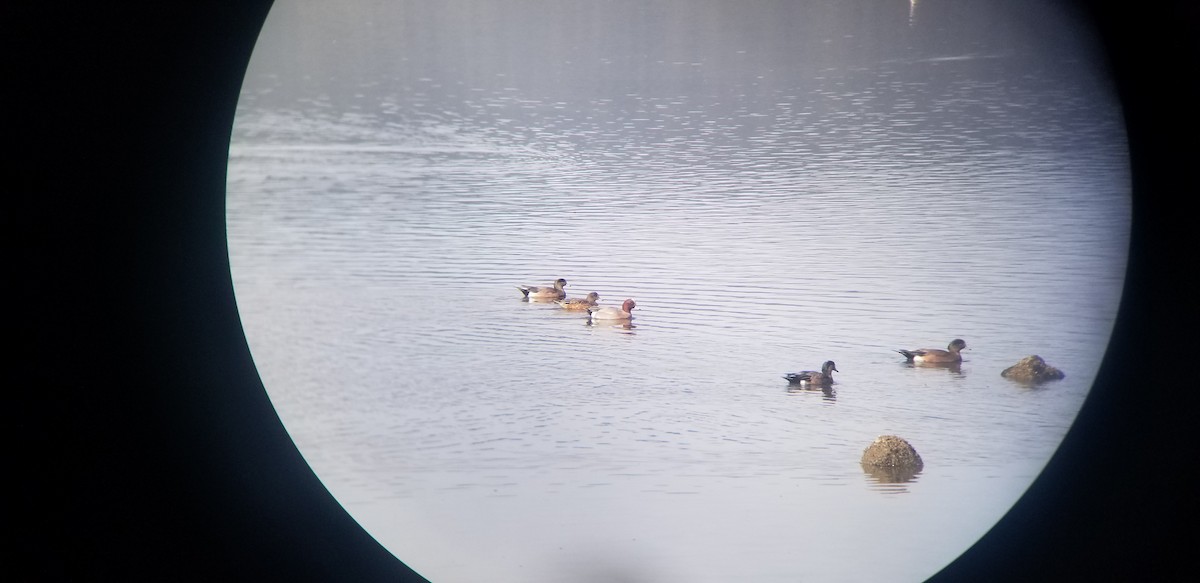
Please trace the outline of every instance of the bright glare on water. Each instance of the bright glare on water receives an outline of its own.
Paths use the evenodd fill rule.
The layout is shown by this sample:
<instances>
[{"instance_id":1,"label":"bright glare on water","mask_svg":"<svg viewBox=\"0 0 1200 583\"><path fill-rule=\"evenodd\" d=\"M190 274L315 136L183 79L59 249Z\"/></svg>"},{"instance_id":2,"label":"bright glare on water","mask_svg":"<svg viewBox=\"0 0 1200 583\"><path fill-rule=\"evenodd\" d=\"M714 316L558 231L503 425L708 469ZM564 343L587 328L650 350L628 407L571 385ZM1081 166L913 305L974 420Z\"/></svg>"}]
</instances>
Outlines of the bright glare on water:
<instances>
[{"instance_id":1,"label":"bright glare on water","mask_svg":"<svg viewBox=\"0 0 1200 583\"><path fill-rule=\"evenodd\" d=\"M270 15L247 74L229 154L228 221L232 274L249 346L280 418L316 474L363 527L408 565L433 581L798 581L919 580L932 575L981 537L1018 499L1055 451L1087 395L1111 332L1123 282L1131 209L1127 152L1119 108L1084 27L1042 4L903 2L618 2L506 3L464 2L279 3ZM546 284L561 276L572 298L598 292L603 306L636 299L632 326L588 326L586 317L549 303L525 303L515 285ZM881 479L858 464L865 447L882 434L901 435L917 449L926 466L907 482ZM969 345L960 368L913 368L895 350L944 346L955 337ZM1033 353L1066 372L1066 379L1030 387L1000 377L1000 370ZM819 368L826 359L838 363L832 390L789 389L782 374Z\"/></svg>"}]
</instances>

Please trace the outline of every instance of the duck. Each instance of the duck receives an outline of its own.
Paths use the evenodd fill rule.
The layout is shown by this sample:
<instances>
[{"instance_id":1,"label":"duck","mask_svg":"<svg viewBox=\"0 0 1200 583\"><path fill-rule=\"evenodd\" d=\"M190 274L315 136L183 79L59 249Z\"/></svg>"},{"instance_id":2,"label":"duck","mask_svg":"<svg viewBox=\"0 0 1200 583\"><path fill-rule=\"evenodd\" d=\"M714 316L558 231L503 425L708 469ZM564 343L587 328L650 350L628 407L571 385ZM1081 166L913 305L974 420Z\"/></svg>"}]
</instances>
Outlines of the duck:
<instances>
[{"instance_id":1,"label":"duck","mask_svg":"<svg viewBox=\"0 0 1200 583\"><path fill-rule=\"evenodd\" d=\"M523 294L526 299L556 300L565 298L566 294L564 288L567 284L565 279L559 278L552 284L548 286L528 286L524 285L516 286Z\"/></svg>"},{"instance_id":2,"label":"duck","mask_svg":"<svg viewBox=\"0 0 1200 583\"><path fill-rule=\"evenodd\" d=\"M911 350L898 350L899 353L905 356L908 362L915 363L957 363L962 361L960 351L966 348L966 344L964 340L960 339L954 339L949 344L946 350L926 348Z\"/></svg>"},{"instance_id":3,"label":"duck","mask_svg":"<svg viewBox=\"0 0 1200 583\"><path fill-rule=\"evenodd\" d=\"M626 299L620 308L595 306L588 308L589 314L589 322L593 322L598 320L613 321L631 320L633 317L631 312L636 306L634 299Z\"/></svg>"},{"instance_id":4,"label":"duck","mask_svg":"<svg viewBox=\"0 0 1200 583\"><path fill-rule=\"evenodd\" d=\"M836 371L839 372L834 361L830 360L823 363L820 372L816 371L803 371L795 373L789 373L782 377L789 381L789 384L806 384L816 386L827 386L833 384L832 372Z\"/></svg>"},{"instance_id":5,"label":"duck","mask_svg":"<svg viewBox=\"0 0 1200 583\"><path fill-rule=\"evenodd\" d=\"M573 298L558 300L557 303L562 307L569 310L587 310L597 305L599 298L598 292L591 292L584 298Z\"/></svg>"}]
</instances>

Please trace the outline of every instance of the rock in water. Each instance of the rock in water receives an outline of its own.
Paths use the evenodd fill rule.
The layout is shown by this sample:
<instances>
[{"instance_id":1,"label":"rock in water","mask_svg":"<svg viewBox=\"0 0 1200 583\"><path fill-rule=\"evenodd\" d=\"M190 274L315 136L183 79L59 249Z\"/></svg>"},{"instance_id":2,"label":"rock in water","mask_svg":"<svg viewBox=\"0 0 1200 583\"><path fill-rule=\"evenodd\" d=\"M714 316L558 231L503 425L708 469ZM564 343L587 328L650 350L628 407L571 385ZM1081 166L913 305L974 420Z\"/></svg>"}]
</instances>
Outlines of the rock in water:
<instances>
[{"instance_id":1,"label":"rock in water","mask_svg":"<svg viewBox=\"0 0 1200 583\"><path fill-rule=\"evenodd\" d=\"M1025 382L1037 383L1050 380L1058 380L1064 378L1065 374L1060 370L1047 364L1040 356L1032 355L1022 359L1014 365L1002 371L1001 376L1010 379Z\"/></svg>"},{"instance_id":2,"label":"rock in water","mask_svg":"<svg viewBox=\"0 0 1200 583\"><path fill-rule=\"evenodd\" d=\"M923 461L912 446L905 439L892 435L879 436L863 453L861 462L864 466L894 468L905 468L919 471L923 466Z\"/></svg>"}]
</instances>

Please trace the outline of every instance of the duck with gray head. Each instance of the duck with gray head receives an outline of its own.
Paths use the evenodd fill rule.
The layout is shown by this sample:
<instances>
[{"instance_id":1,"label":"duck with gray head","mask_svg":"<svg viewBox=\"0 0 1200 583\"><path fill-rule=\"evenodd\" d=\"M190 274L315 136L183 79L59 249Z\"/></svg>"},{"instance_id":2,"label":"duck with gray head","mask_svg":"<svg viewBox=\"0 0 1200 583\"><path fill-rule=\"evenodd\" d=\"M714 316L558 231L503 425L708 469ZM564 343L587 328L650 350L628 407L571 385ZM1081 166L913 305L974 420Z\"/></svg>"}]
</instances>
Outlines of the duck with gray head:
<instances>
[{"instance_id":1,"label":"duck with gray head","mask_svg":"<svg viewBox=\"0 0 1200 583\"><path fill-rule=\"evenodd\" d=\"M570 298L557 301L560 306L568 310L587 310L597 305L599 298L598 292L591 292L584 298Z\"/></svg>"},{"instance_id":2,"label":"duck with gray head","mask_svg":"<svg viewBox=\"0 0 1200 583\"><path fill-rule=\"evenodd\" d=\"M821 371L804 371L786 374L783 378L789 381L789 384L816 386L828 386L833 383L832 374L835 371L840 372L836 367L834 361L830 360L823 363Z\"/></svg>"},{"instance_id":3,"label":"duck with gray head","mask_svg":"<svg viewBox=\"0 0 1200 583\"><path fill-rule=\"evenodd\" d=\"M955 339L948 344L947 350L928 348L910 350L898 350L899 353L905 356L908 362L918 364L941 364L961 362L962 358L960 352L966 348L966 343L961 339Z\"/></svg>"},{"instance_id":4,"label":"duck with gray head","mask_svg":"<svg viewBox=\"0 0 1200 583\"><path fill-rule=\"evenodd\" d=\"M548 286L530 286L522 285L516 286L523 294L525 299L532 300L557 300L562 299L567 295L564 289L567 284L565 279L559 278L552 284Z\"/></svg>"}]
</instances>

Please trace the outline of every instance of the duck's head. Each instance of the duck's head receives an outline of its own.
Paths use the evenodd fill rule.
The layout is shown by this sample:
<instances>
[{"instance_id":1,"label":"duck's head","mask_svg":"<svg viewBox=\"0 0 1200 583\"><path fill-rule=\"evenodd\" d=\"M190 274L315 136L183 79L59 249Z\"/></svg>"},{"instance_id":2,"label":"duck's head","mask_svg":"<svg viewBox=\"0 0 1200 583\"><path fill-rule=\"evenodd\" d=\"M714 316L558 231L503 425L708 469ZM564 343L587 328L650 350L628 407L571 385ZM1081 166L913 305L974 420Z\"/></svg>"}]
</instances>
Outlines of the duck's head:
<instances>
[{"instance_id":1,"label":"duck's head","mask_svg":"<svg viewBox=\"0 0 1200 583\"><path fill-rule=\"evenodd\" d=\"M626 299L622 305L622 310L626 312L631 312L636 306L636 302L632 299Z\"/></svg>"},{"instance_id":2,"label":"duck's head","mask_svg":"<svg viewBox=\"0 0 1200 583\"><path fill-rule=\"evenodd\" d=\"M589 302L595 302L599 300L599 296L597 292L590 292L586 297Z\"/></svg>"},{"instance_id":3,"label":"duck's head","mask_svg":"<svg viewBox=\"0 0 1200 583\"><path fill-rule=\"evenodd\" d=\"M831 371L835 371L839 372L834 361L830 361L825 362L822 367L822 371L824 375L829 375Z\"/></svg>"},{"instance_id":4,"label":"duck's head","mask_svg":"<svg viewBox=\"0 0 1200 583\"><path fill-rule=\"evenodd\" d=\"M554 285L556 289L562 289L567 285L567 281L562 278L560 278L555 281Z\"/></svg>"},{"instance_id":5,"label":"duck's head","mask_svg":"<svg viewBox=\"0 0 1200 583\"><path fill-rule=\"evenodd\" d=\"M952 352L958 352L966 348L966 344L964 340L960 339L953 339L948 346L948 350Z\"/></svg>"}]
</instances>

